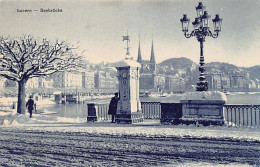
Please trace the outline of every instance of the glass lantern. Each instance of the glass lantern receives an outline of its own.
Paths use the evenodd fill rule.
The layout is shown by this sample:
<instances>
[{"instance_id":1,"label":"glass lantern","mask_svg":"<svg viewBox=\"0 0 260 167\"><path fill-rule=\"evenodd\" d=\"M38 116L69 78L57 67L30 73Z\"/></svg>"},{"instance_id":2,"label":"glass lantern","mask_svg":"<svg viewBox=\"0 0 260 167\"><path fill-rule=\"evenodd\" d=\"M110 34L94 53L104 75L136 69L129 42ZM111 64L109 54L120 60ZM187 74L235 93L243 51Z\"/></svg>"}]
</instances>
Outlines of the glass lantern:
<instances>
[{"instance_id":1,"label":"glass lantern","mask_svg":"<svg viewBox=\"0 0 260 167\"><path fill-rule=\"evenodd\" d=\"M195 30L197 30L201 27L201 23L200 18L195 18L195 21L193 22L192 23L194 27Z\"/></svg>"},{"instance_id":2,"label":"glass lantern","mask_svg":"<svg viewBox=\"0 0 260 167\"><path fill-rule=\"evenodd\" d=\"M184 32L188 32L188 28L190 19L188 19L186 14L184 14L182 19L180 19L180 20L182 24L182 31Z\"/></svg>"},{"instance_id":3,"label":"glass lantern","mask_svg":"<svg viewBox=\"0 0 260 167\"><path fill-rule=\"evenodd\" d=\"M204 15L202 17L202 26L204 27L208 27L208 19L212 16L208 15L208 12L206 11L204 11Z\"/></svg>"},{"instance_id":4,"label":"glass lantern","mask_svg":"<svg viewBox=\"0 0 260 167\"><path fill-rule=\"evenodd\" d=\"M199 4L196 8L195 6L197 13L197 17L201 17L203 14L203 12L206 7L204 6L203 6L202 2L199 2Z\"/></svg>"},{"instance_id":5,"label":"glass lantern","mask_svg":"<svg viewBox=\"0 0 260 167\"><path fill-rule=\"evenodd\" d=\"M221 31L222 20L224 19L220 18L218 14L217 14L215 18L213 19L212 19L214 26L214 31L217 32Z\"/></svg>"}]
</instances>

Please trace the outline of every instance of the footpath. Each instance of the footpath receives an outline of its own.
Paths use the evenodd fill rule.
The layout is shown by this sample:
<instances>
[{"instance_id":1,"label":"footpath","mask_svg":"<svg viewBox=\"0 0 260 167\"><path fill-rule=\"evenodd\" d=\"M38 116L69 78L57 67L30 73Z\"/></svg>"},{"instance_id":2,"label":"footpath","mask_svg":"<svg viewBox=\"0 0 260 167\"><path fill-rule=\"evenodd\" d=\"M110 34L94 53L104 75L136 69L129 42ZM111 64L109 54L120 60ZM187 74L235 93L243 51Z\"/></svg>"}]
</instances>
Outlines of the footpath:
<instances>
[{"instance_id":1,"label":"footpath","mask_svg":"<svg viewBox=\"0 0 260 167\"><path fill-rule=\"evenodd\" d=\"M54 114L50 113L37 114L33 114L33 118L30 119L28 113L24 114L16 114L15 110L14 112L6 112L0 111L0 128L14 129L33 130L33 131L70 132L88 133L98 135L98 134L102 135L131 136L154 137L169 137L192 138L197 138L223 140L234 140L245 141L260 142L260 127L251 128L243 127L214 126L207 126L205 127L201 125L197 126L193 125L162 125L159 120L146 120L142 123L132 124L121 124L111 123L107 121L105 122L86 122L86 118L70 118L60 117Z\"/></svg>"}]
</instances>

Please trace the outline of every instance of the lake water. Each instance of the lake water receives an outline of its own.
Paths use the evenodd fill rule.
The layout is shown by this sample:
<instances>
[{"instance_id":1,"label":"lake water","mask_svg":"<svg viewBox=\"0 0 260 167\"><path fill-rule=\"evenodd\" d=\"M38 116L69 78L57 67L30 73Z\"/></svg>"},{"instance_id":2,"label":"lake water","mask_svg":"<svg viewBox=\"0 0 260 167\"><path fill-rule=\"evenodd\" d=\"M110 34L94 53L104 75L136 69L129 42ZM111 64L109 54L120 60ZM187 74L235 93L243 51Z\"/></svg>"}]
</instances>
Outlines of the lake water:
<instances>
[{"instance_id":1,"label":"lake water","mask_svg":"<svg viewBox=\"0 0 260 167\"><path fill-rule=\"evenodd\" d=\"M87 103L80 104L76 104L72 103L64 105L65 104L51 104L43 106L41 107L49 111L53 112L57 112L57 115L63 117L75 118L79 117L82 118L86 118L87 116ZM260 93L255 93L253 94L235 94L227 95L227 104L243 104L260 105ZM169 97L141 97L140 100L143 101L152 101L156 102L160 101L163 102L167 102L178 103L181 98L182 95L177 94ZM94 102L109 103L110 99L111 98L105 98L107 99L89 101L89 103Z\"/></svg>"}]
</instances>

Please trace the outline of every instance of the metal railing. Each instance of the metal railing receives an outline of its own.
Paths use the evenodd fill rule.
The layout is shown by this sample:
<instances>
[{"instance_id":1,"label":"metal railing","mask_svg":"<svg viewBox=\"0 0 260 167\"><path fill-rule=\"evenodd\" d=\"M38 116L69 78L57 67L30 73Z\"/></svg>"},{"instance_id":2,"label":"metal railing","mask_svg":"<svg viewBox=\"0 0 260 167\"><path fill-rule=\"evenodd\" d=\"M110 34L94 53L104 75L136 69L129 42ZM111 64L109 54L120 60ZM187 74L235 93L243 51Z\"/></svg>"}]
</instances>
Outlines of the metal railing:
<instances>
[{"instance_id":1,"label":"metal railing","mask_svg":"<svg viewBox=\"0 0 260 167\"><path fill-rule=\"evenodd\" d=\"M250 127L260 127L260 105L224 105L224 119L226 124L230 126L234 126L241 127L239 126Z\"/></svg>"}]
</instances>

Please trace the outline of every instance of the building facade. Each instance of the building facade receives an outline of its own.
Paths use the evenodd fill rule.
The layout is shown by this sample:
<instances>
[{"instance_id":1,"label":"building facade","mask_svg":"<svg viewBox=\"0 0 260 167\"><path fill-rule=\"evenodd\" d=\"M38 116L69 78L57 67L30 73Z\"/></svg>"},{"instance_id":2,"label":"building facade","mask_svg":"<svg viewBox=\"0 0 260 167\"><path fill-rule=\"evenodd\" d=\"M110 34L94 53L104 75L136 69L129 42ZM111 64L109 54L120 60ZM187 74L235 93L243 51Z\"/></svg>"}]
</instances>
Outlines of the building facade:
<instances>
[{"instance_id":1,"label":"building facade","mask_svg":"<svg viewBox=\"0 0 260 167\"><path fill-rule=\"evenodd\" d=\"M80 72L57 72L53 74L52 74L51 78L53 79L53 87L56 88L82 88L82 73Z\"/></svg>"},{"instance_id":2,"label":"building facade","mask_svg":"<svg viewBox=\"0 0 260 167\"><path fill-rule=\"evenodd\" d=\"M82 72L82 88L88 91L90 91L94 89L95 87L95 73L91 71L84 71L86 72Z\"/></svg>"},{"instance_id":3,"label":"building facade","mask_svg":"<svg viewBox=\"0 0 260 167\"><path fill-rule=\"evenodd\" d=\"M109 72L103 71L99 71L95 73L94 80L94 85L95 89L99 92L104 92L104 93L108 92L112 92L117 90L118 88L118 78L115 76L111 76L111 73Z\"/></svg>"}]
</instances>

